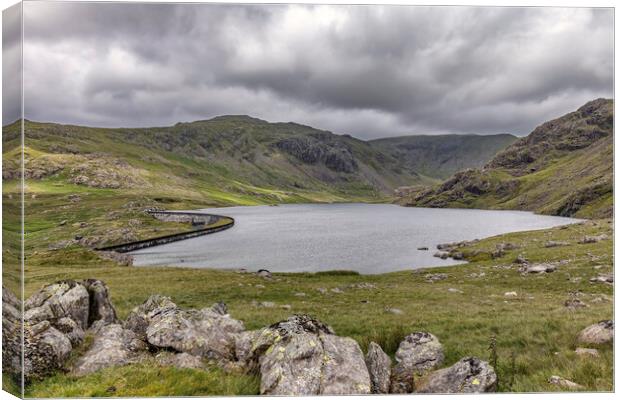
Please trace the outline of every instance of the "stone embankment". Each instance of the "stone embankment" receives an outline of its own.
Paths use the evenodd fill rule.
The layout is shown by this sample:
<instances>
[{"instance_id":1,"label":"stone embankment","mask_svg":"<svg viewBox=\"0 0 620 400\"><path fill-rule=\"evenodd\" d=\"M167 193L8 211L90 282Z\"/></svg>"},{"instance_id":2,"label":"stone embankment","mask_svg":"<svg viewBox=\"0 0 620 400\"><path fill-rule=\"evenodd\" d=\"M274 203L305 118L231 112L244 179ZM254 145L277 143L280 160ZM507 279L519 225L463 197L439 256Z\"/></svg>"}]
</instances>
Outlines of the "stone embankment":
<instances>
[{"instance_id":1,"label":"stone embankment","mask_svg":"<svg viewBox=\"0 0 620 400\"><path fill-rule=\"evenodd\" d=\"M194 229L189 231L172 234L141 240L124 243L116 245L101 247L94 249L103 252L111 252L124 253L146 248L165 244L218 232L231 228L234 224L234 219L230 217L219 215L188 212L154 211L147 211L147 213L162 221L171 222L190 223ZM211 226L220 221L224 223Z\"/></svg>"}]
</instances>

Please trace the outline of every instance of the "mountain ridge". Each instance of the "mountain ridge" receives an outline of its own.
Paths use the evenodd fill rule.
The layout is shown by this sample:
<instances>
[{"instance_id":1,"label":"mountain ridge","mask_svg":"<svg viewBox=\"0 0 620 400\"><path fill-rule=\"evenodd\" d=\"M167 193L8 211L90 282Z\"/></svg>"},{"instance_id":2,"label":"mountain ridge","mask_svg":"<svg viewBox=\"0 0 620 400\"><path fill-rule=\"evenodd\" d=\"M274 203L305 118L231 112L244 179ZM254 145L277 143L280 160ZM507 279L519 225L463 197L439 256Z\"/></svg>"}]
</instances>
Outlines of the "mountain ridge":
<instances>
[{"instance_id":1,"label":"mountain ridge","mask_svg":"<svg viewBox=\"0 0 620 400\"><path fill-rule=\"evenodd\" d=\"M542 124L533 130L528 136L521 138L500 152L480 169L466 169L458 172L440 184L430 188L413 188L407 192L403 192L398 202L403 205L415 206L514 209L533 211L546 214L581 217L610 217L613 213L613 99L596 99L585 104L577 110Z\"/></svg>"}]
</instances>

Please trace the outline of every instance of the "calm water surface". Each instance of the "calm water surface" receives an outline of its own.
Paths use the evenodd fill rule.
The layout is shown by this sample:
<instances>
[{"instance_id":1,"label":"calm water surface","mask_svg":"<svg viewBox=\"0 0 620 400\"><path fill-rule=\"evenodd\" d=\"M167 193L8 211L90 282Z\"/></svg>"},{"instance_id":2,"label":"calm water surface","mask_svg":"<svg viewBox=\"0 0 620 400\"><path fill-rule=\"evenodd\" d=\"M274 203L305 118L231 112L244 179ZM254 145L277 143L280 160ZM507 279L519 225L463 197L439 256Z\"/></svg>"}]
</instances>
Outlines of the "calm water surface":
<instances>
[{"instance_id":1,"label":"calm water surface","mask_svg":"<svg viewBox=\"0 0 620 400\"><path fill-rule=\"evenodd\" d=\"M295 205L213 208L198 211L226 215L235 218L235 226L226 231L133 252L136 266L163 265L203 268L245 268L249 270L267 269L278 272L317 271L339 269L355 270L365 274L372 274L424 267L457 264L455 260L442 260L433 256L437 244L441 243L482 238L504 233L547 228L580 221L570 218L536 215L530 212L415 208L384 204L300 204ZM429 247L428 251L416 249L424 246Z\"/></svg>"}]
</instances>

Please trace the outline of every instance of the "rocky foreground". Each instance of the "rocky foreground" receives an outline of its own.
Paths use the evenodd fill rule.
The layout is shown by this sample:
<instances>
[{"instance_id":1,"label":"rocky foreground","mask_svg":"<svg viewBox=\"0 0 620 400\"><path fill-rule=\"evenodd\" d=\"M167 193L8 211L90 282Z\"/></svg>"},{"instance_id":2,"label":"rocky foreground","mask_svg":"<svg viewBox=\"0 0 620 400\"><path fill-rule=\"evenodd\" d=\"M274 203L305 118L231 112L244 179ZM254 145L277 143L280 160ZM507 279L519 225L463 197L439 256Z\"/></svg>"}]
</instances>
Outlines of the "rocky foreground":
<instances>
[{"instance_id":1,"label":"rocky foreground","mask_svg":"<svg viewBox=\"0 0 620 400\"><path fill-rule=\"evenodd\" d=\"M106 285L98 280L90 279L81 281L61 281L44 287L24 302L25 355L24 376L27 384L59 371L76 376L87 375L104 368L154 360L161 365L171 365L180 368L206 368L217 366L225 370L260 375L260 394L274 395L369 394L426 392L431 393L470 393L495 391L497 387L497 375L490 364L474 357L464 357L452 366L444 367L444 351L439 339L429 332L413 332L402 339L395 355L395 364L377 343L370 343L366 356L354 339L338 336L330 327L307 315L296 315L267 327L252 331L245 330L242 322L231 317L224 302L199 310L183 310L168 297L153 295L133 310L124 321L118 319ZM7 289L3 287L3 366L5 371L19 375L21 364L19 332L21 323L19 300ZM603 321L585 328L578 336L577 342L597 344L613 341L614 321ZM574 389L566 379L553 376L558 385ZM93 340L87 349L85 343L87 336ZM73 355L75 361L67 363Z\"/></svg>"}]
</instances>

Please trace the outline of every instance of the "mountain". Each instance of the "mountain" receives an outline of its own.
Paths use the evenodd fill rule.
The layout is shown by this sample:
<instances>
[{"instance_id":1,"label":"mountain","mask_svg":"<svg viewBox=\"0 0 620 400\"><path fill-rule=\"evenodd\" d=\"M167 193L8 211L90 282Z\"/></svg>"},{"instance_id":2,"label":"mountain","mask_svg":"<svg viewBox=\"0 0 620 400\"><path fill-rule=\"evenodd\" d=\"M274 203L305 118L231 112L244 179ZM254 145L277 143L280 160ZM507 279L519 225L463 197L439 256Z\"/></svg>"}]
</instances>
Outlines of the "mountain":
<instances>
[{"instance_id":1,"label":"mountain","mask_svg":"<svg viewBox=\"0 0 620 400\"><path fill-rule=\"evenodd\" d=\"M30 183L65 183L104 189L144 190L163 196L186 196L202 198L210 204L239 204L296 201L322 201L385 200L398 185L433 183L431 179L401 165L399 160L364 141L294 123L273 123L246 116L222 116L208 120L177 124L171 127L108 129L25 121L25 174ZM18 178L19 156L19 123L4 127L4 148L3 179Z\"/></svg>"},{"instance_id":2,"label":"mountain","mask_svg":"<svg viewBox=\"0 0 620 400\"><path fill-rule=\"evenodd\" d=\"M403 167L433 178L445 179L460 170L467 168L480 168L494 156L499 151L505 148L517 140L517 137L509 134L485 135L471 135L424 135L408 136L380 139L369 141L372 145L399 160Z\"/></svg>"},{"instance_id":3,"label":"mountain","mask_svg":"<svg viewBox=\"0 0 620 400\"><path fill-rule=\"evenodd\" d=\"M467 169L457 173L439 185L429 188L414 188L398 200L400 204L413 206L512 209L528 210L547 214L582 217L610 217L613 212L613 101L608 99L598 99L587 103L576 111L540 125L526 137L520 139L499 153L481 169Z\"/></svg>"}]
</instances>

